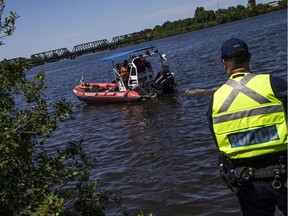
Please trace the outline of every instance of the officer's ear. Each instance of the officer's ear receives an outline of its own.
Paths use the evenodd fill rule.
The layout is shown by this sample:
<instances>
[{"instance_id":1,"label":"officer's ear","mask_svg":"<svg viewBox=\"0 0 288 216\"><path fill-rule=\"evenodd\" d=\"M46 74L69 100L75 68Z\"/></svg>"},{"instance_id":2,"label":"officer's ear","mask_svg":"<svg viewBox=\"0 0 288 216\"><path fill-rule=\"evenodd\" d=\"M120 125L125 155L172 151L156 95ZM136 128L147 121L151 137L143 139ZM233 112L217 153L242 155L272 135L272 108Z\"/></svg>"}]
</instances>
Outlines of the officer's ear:
<instances>
[{"instance_id":1,"label":"officer's ear","mask_svg":"<svg viewBox=\"0 0 288 216\"><path fill-rule=\"evenodd\" d=\"M229 75L227 68L228 70L227 65L227 64L226 60L222 59L221 61L223 65L226 75L230 76Z\"/></svg>"}]
</instances>

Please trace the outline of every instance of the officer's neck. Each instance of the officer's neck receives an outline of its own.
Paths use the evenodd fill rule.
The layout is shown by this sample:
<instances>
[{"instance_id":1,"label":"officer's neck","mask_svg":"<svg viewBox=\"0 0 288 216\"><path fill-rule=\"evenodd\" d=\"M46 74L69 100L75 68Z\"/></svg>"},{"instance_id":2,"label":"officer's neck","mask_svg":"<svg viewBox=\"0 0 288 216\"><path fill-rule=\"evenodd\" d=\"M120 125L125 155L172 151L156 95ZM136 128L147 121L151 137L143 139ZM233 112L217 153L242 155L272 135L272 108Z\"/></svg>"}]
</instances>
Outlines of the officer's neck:
<instances>
[{"instance_id":1,"label":"officer's neck","mask_svg":"<svg viewBox=\"0 0 288 216\"><path fill-rule=\"evenodd\" d=\"M239 68L228 70L227 69L227 73L229 77L233 75L234 74L241 72L249 72L249 68L243 67L239 67Z\"/></svg>"}]
</instances>

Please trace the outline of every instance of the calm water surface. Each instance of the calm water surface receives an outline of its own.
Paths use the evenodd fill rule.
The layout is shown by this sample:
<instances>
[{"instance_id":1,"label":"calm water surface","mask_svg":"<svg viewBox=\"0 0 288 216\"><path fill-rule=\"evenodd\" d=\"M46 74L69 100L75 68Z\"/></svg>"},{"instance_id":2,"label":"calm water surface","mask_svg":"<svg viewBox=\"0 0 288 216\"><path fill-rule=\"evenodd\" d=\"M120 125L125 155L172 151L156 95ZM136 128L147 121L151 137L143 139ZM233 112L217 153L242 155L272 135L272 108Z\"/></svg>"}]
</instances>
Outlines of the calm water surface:
<instances>
[{"instance_id":1,"label":"calm water surface","mask_svg":"<svg viewBox=\"0 0 288 216\"><path fill-rule=\"evenodd\" d=\"M216 165L217 151L210 134L206 119L206 111L213 91L227 80L220 62L220 45L226 40L232 37L239 37L247 42L252 53L252 71L256 73L271 73L286 79L287 63L287 27L286 10L284 10L223 25L159 40L152 42L160 51L167 54L169 64L174 73L179 86L175 95L134 104L118 105L101 105L89 106L77 100L72 93L73 87L78 84L82 74L87 81L106 82L113 80L110 62L101 63L100 59L116 52L148 45L144 44L84 56L71 60L67 60L33 68L28 75L32 75L41 70L45 70L46 78L46 83L48 87L47 96L50 102L65 97L68 101L75 101L76 106L74 118L63 123L49 141L49 148L54 149L64 145L67 141L84 139L84 145L88 153L99 157L99 161L91 170L92 179L98 179L101 187L114 191L121 191L125 206L129 211L130 215L134 215L141 209L147 212L153 212L159 216L172 216L209 215L214 216L239 215L238 205L234 196L224 185L218 175L218 170ZM117 210L113 210L109 215L116 215Z\"/></svg>"}]
</instances>

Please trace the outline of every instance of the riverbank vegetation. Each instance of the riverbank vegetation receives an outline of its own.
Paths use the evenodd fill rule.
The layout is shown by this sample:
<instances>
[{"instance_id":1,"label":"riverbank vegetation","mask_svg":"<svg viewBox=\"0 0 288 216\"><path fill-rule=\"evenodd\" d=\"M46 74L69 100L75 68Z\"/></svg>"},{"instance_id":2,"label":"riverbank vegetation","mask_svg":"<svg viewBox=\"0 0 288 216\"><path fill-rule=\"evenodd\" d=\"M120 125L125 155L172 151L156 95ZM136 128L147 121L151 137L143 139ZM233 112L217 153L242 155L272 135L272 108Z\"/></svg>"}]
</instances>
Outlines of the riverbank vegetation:
<instances>
[{"instance_id":1,"label":"riverbank vegetation","mask_svg":"<svg viewBox=\"0 0 288 216\"><path fill-rule=\"evenodd\" d=\"M226 9L219 9L216 11L211 10L207 10L203 7L196 7L195 13L193 17L182 20L175 21L173 22L167 21L160 26L159 24L152 29L146 29L141 32L152 37L153 40L162 38L193 31L209 27L231 22L263 14L282 9L287 9L287 0L281 0L277 6L272 6L268 4L259 4L252 8L248 8L242 5L239 5L235 7L230 7Z\"/></svg>"}]
</instances>

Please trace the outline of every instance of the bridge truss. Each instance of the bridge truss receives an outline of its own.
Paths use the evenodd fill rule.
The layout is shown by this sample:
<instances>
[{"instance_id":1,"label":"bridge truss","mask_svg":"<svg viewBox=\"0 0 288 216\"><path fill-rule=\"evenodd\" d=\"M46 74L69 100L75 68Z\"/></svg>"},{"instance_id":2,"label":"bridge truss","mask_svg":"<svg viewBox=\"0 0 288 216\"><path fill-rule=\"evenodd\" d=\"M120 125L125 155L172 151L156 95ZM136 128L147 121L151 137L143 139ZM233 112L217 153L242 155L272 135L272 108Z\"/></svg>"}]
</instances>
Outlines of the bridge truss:
<instances>
[{"instance_id":1,"label":"bridge truss","mask_svg":"<svg viewBox=\"0 0 288 216\"><path fill-rule=\"evenodd\" d=\"M31 55L31 59L30 57L32 63L43 63L56 61L61 59L70 58L71 56L71 52L66 48L60 48L62 49L58 49L44 52Z\"/></svg>"},{"instance_id":2,"label":"bridge truss","mask_svg":"<svg viewBox=\"0 0 288 216\"><path fill-rule=\"evenodd\" d=\"M67 48L63 48L44 52L31 55L30 59L32 64L36 65L57 61L63 59L72 58L70 59L75 58L78 56L95 52L102 51L109 49L114 49L118 47L118 46L129 45L138 43L145 42L151 39L148 35L147 37L143 32L137 32L129 34L113 37L111 44L107 39L106 39L90 42L77 45L74 46L72 52L70 52Z\"/></svg>"},{"instance_id":3,"label":"bridge truss","mask_svg":"<svg viewBox=\"0 0 288 216\"><path fill-rule=\"evenodd\" d=\"M114 37L112 38L111 45L112 45L114 49L115 47L116 49L117 45L126 44L131 44L131 42L138 43L142 42L146 42L146 41L150 40L149 36L148 36L141 32L136 32L134 33L128 34Z\"/></svg>"},{"instance_id":4,"label":"bridge truss","mask_svg":"<svg viewBox=\"0 0 288 216\"><path fill-rule=\"evenodd\" d=\"M86 43L77 45L74 46L72 51L73 55L77 55L76 56L93 52L107 50L105 49L110 49L110 44L108 40L106 39L102 39L104 40L100 40Z\"/></svg>"}]
</instances>

